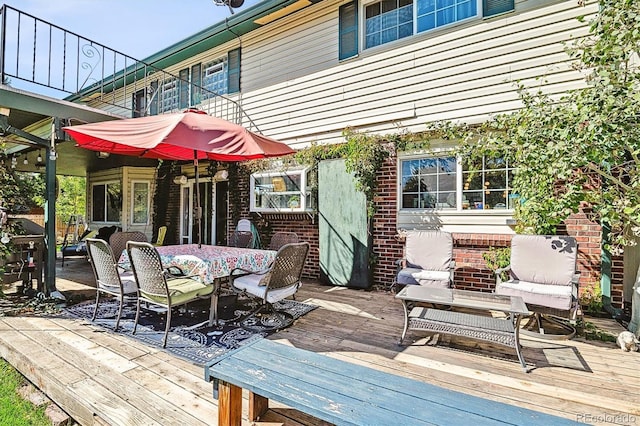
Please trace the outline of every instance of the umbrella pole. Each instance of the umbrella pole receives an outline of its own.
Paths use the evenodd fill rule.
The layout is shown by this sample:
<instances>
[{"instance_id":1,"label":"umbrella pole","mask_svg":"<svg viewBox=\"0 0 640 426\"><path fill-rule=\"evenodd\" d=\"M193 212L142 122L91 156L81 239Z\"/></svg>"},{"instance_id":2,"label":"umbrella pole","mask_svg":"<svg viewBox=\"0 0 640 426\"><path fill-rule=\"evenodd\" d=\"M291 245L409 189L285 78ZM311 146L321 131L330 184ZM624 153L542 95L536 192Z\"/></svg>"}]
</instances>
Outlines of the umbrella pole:
<instances>
[{"instance_id":1,"label":"umbrella pole","mask_svg":"<svg viewBox=\"0 0 640 426\"><path fill-rule=\"evenodd\" d=\"M196 197L196 212L197 230L198 248L201 248L201 229L202 213L202 209L200 203L200 197L199 178L198 165L197 152L198 151L194 150L194 163L195 175Z\"/></svg>"}]
</instances>

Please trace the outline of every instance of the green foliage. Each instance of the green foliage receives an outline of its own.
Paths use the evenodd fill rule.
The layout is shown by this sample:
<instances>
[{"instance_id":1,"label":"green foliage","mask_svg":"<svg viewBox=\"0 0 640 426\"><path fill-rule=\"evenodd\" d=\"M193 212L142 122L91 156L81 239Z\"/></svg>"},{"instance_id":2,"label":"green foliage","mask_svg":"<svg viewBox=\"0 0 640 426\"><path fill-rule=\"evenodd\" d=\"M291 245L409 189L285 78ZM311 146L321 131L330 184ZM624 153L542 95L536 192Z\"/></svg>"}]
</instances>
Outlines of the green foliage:
<instances>
[{"instance_id":1,"label":"green foliage","mask_svg":"<svg viewBox=\"0 0 640 426\"><path fill-rule=\"evenodd\" d=\"M487 251L482 254L482 256L486 263L488 269L495 271L498 269L507 267L510 263L510 256L511 252L510 247L490 247ZM507 273L503 272L500 278L505 282L508 278Z\"/></svg>"},{"instance_id":2,"label":"green foliage","mask_svg":"<svg viewBox=\"0 0 640 426\"><path fill-rule=\"evenodd\" d=\"M36 407L29 402L23 399L17 392L18 388L23 384L24 380L22 376L9 364L4 359L0 359L0 424L5 425L23 426L32 425L50 425L51 421L44 413L45 409Z\"/></svg>"},{"instance_id":3,"label":"green foliage","mask_svg":"<svg viewBox=\"0 0 640 426\"><path fill-rule=\"evenodd\" d=\"M59 193L56 202L56 213L59 218L66 222L71 215L80 215L84 216L86 211L86 180L84 177L62 176L58 176Z\"/></svg>"},{"instance_id":4,"label":"green foliage","mask_svg":"<svg viewBox=\"0 0 640 426\"><path fill-rule=\"evenodd\" d=\"M459 152L467 158L478 158L484 155L504 155L518 170L513 179L514 192L520 195L521 202L516 207L517 231L529 230L538 233L554 233L557 226L570 215L582 209L591 215L591 219L611 226L610 249L618 254L623 247L634 243L633 238L640 235L640 127L638 122L640 107L640 74L637 57L640 40L640 2L632 0L612 0L601 4L600 11L590 24L590 35L577 41L566 49L574 66L586 75L584 86L557 99L540 91L531 91L521 84L518 91L524 108L512 114L498 116L481 128L473 130L473 137L467 137Z\"/></svg>"},{"instance_id":5,"label":"green foliage","mask_svg":"<svg viewBox=\"0 0 640 426\"><path fill-rule=\"evenodd\" d=\"M345 161L346 171L355 175L356 181L356 189L364 193L366 197L367 209L368 218L372 218L375 212L374 198L376 194L376 177L378 172L390 154L388 149L384 144L388 139L357 132L345 131L346 144L344 146Z\"/></svg>"},{"instance_id":6,"label":"green foliage","mask_svg":"<svg viewBox=\"0 0 640 426\"><path fill-rule=\"evenodd\" d=\"M587 312L592 313L600 313L604 311L604 306L600 286L590 286L582 289L580 296L580 304L582 308Z\"/></svg>"}]
</instances>

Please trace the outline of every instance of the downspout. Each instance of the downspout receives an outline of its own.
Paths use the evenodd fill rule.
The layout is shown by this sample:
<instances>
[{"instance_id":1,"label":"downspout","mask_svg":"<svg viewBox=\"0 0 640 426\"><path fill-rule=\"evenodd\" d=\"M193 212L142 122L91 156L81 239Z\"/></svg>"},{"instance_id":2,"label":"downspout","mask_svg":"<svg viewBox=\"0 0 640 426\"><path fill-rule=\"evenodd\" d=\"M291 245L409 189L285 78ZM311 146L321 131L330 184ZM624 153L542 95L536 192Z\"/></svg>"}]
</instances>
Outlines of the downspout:
<instances>
[{"instance_id":1,"label":"downspout","mask_svg":"<svg viewBox=\"0 0 640 426\"><path fill-rule=\"evenodd\" d=\"M610 225L606 224L603 224L602 229L601 258L601 290L603 307L605 311L611 315L613 319L618 319L622 317L623 313L621 309L613 307L611 303L611 278L612 262L611 253L606 248L606 244L609 240Z\"/></svg>"}]
</instances>

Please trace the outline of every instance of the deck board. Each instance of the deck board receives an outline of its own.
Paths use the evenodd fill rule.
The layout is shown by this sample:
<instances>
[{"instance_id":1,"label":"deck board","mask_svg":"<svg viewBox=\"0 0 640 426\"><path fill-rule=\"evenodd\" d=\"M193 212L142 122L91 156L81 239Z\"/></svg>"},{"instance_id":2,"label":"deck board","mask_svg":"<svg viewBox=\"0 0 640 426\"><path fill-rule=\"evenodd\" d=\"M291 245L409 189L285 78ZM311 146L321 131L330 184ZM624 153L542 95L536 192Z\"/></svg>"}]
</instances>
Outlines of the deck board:
<instances>
[{"instance_id":1,"label":"deck board","mask_svg":"<svg viewBox=\"0 0 640 426\"><path fill-rule=\"evenodd\" d=\"M403 305L389 293L354 289L334 288L308 282L302 288L295 299L321 306L297 320L294 325L269 337L304 349L473 395L575 420L580 415L603 416L604 424L636 423L640 421L640 353L622 352L614 343L587 340L580 338L559 342L542 342L522 337L524 360L537 366L528 374L523 373L515 355L509 349L468 339L442 336L435 345L429 333L414 331L407 334L404 347L397 344L403 325ZM54 317L26 315L0 318L0 354L47 394L81 424L215 424L217 417L217 403L211 395L211 385L203 381L203 368L158 349L91 325L82 320ZM319 421L276 404L259 424L320 425ZM599 320L615 331L619 326L612 320ZM152 403L153 409L143 409L144 401ZM73 268L83 267L81 262L73 262ZM247 403L245 394L243 410L246 416Z\"/></svg>"}]
</instances>

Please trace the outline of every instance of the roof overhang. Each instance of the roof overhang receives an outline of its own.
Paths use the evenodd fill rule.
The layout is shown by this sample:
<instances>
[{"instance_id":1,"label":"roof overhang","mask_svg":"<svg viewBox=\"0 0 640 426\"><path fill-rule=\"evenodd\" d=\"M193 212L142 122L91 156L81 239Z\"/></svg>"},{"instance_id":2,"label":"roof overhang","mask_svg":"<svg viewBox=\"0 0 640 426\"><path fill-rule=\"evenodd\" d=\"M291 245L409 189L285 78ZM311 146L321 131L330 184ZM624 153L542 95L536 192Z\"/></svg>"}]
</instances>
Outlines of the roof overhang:
<instances>
[{"instance_id":1,"label":"roof overhang","mask_svg":"<svg viewBox=\"0 0 640 426\"><path fill-rule=\"evenodd\" d=\"M64 120L70 124L78 124L111 120L125 118L120 116L101 110L70 102L41 95L0 84L0 112L8 117L6 121L10 128L18 129L18 132L12 132L0 133L0 142L4 143L3 152L8 155L21 156L16 165L17 170L22 171L43 172L36 165L38 156L43 156L43 147L26 138L15 134L25 132L37 139L51 140L53 129L52 122L56 119ZM57 164L57 173L62 175L85 176L88 171L104 168L106 161L97 157L95 152L76 147L76 142L64 139L66 134L60 132L55 139L58 157ZM127 165L154 165L157 161L142 160L130 157L114 156L108 159L109 167L117 167ZM25 157L28 164L23 163Z\"/></svg>"}]
</instances>

